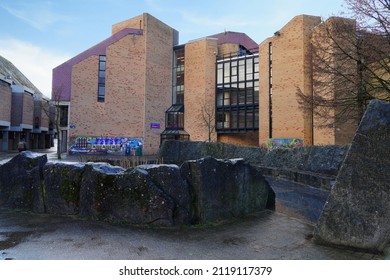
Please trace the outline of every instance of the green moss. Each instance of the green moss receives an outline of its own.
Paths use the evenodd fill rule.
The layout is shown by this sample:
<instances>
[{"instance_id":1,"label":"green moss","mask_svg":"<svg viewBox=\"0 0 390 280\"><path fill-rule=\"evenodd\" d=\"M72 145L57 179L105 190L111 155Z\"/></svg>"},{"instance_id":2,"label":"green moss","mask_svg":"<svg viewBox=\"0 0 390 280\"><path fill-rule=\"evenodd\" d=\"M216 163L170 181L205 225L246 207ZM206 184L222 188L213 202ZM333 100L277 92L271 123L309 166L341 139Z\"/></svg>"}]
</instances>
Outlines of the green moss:
<instances>
[{"instance_id":1,"label":"green moss","mask_svg":"<svg viewBox=\"0 0 390 280\"><path fill-rule=\"evenodd\" d=\"M70 174L69 170L65 168L62 168L61 173L62 184L60 186L60 192L61 196L65 201L69 203L73 203L77 205L79 204L80 196L80 184L72 178L72 174Z\"/></svg>"}]
</instances>

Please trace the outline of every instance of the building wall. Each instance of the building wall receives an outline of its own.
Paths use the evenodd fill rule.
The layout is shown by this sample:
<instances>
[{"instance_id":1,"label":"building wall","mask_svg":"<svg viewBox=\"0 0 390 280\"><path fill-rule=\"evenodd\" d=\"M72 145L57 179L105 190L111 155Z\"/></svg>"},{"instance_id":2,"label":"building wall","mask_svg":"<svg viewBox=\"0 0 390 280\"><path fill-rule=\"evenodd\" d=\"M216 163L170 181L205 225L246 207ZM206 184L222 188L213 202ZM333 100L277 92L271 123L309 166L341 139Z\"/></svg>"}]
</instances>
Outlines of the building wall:
<instances>
[{"instance_id":1,"label":"building wall","mask_svg":"<svg viewBox=\"0 0 390 280\"><path fill-rule=\"evenodd\" d=\"M14 126L18 126L22 123L23 117L23 105L24 93L17 93L13 92L12 95L11 115L11 126L16 127Z\"/></svg>"},{"instance_id":2,"label":"building wall","mask_svg":"<svg viewBox=\"0 0 390 280\"><path fill-rule=\"evenodd\" d=\"M160 133L164 130L165 118L165 112L170 106L172 102L172 79L173 57L173 48L175 41L176 31L170 27L148 14L144 14L146 41L145 100L145 110L144 137L145 141L144 145L149 154L156 154L160 144ZM161 128L152 128L151 124L159 124Z\"/></svg>"},{"instance_id":3,"label":"building wall","mask_svg":"<svg viewBox=\"0 0 390 280\"><path fill-rule=\"evenodd\" d=\"M12 94L11 118L11 126L16 127L27 128L32 129L33 123L34 102L32 94L26 92L14 91Z\"/></svg>"},{"instance_id":4,"label":"building wall","mask_svg":"<svg viewBox=\"0 0 390 280\"><path fill-rule=\"evenodd\" d=\"M208 140L208 126L202 119L202 111L206 107L214 111L215 103L215 65L217 50L217 40L210 38L205 38L200 40L190 42L185 45L185 64L184 101L184 128L189 134L191 140L197 141L199 140L204 141ZM214 132L212 136L212 141L216 141L216 133Z\"/></svg>"},{"instance_id":5,"label":"building wall","mask_svg":"<svg viewBox=\"0 0 390 280\"><path fill-rule=\"evenodd\" d=\"M225 43L218 46L218 55L220 58L225 57L236 56L238 51L239 51L239 45L236 43Z\"/></svg>"},{"instance_id":6,"label":"building wall","mask_svg":"<svg viewBox=\"0 0 390 280\"><path fill-rule=\"evenodd\" d=\"M314 66L317 64L324 64L323 60L318 61L314 55L313 78L314 82L313 91L324 99L327 100L351 98L351 95L357 94L357 84L348 81L340 75L335 73L344 73L344 75L351 77L356 76L350 81L358 81L357 70L357 64L355 60L350 59L339 51L339 47L335 47L335 42L327 37L330 32L336 39L338 44L345 50L351 47L351 52L355 51L356 44L355 37L356 23L354 20L336 17L332 17L327 20L316 27L312 35L313 44L322 57L324 52L328 53L331 49L332 55L325 61L331 63L333 68L338 69L337 72L332 71L328 72L320 67ZM314 145L322 145L333 144L342 145L351 143L353 137L356 131L359 117L357 110L350 110L350 114L348 118L344 117L340 118L336 108L328 108L331 118L324 118L314 114L313 121ZM321 108L313 110L321 110ZM342 36L336 34L343 34Z\"/></svg>"},{"instance_id":7,"label":"building wall","mask_svg":"<svg viewBox=\"0 0 390 280\"><path fill-rule=\"evenodd\" d=\"M137 16L112 25L112 34L114 34L126 28L144 29L145 25L144 19L146 15L144 14Z\"/></svg>"},{"instance_id":8,"label":"building wall","mask_svg":"<svg viewBox=\"0 0 390 280\"><path fill-rule=\"evenodd\" d=\"M144 106L144 99L142 94L144 91L144 75L141 70L144 69L144 58L134 53L123 54L128 52L127 45L132 45L132 36L128 36L109 47L107 51L105 102L97 102L98 82L98 74L99 56L93 56L73 66L72 75L72 90L70 110L70 125L74 127L70 132L70 137L75 136L118 136L143 137L143 130L144 116L143 112ZM139 51L143 48L135 48Z\"/></svg>"},{"instance_id":9,"label":"building wall","mask_svg":"<svg viewBox=\"0 0 390 280\"><path fill-rule=\"evenodd\" d=\"M11 121L11 111L12 93L11 88L9 84L0 80L0 127L3 126L9 126Z\"/></svg>"},{"instance_id":10,"label":"building wall","mask_svg":"<svg viewBox=\"0 0 390 280\"><path fill-rule=\"evenodd\" d=\"M140 19L144 35L128 35L108 46L106 50L105 102L97 102L99 55L94 55L73 66L72 73L72 89L70 111L70 125L75 128L70 130L70 136L124 136L144 139L144 154L152 154L157 152L160 142L160 130L151 129L151 123L160 123L163 130L165 115L165 110L169 107L172 97L172 55L174 30L146 13L139 17L126 21L113 27L113 32L119 32L120 28L127 28L136 23L138 27Z\"/></svg>"},{"instance_id":11,"label":"building wall","mask_svg":"<svg viewBox=\"0 0 390 280\"><path fill-rule=\"evenodd\" d=\"M272 43L272 138L304 138L306 144L311 142L311 127L307 122L311 120L300 110L296 95L297 88L301 89L305 94L311 94L311 82L309 42L312 28L320 23L320 17L301 15L294 18L279 31L279 35L276 35L262 42L259 47L260 57L260 123L259 142L261 146L267 143L269 136L269 125L270 121L269 114L269 43Z\"/></svg>"},{"instance_id":12,"label":"building wall","mask_svg":"<svg viewBox=\"0 0 390 280\"><path fill-rule=\"evenodd\" d=\"M244 146L258 146L259 144L259 134L256 130L255 132L235 133L229 134L223 133L225 134L218 134L218 142L230 143L232 144Z\"/></svg>"}]
</instances>

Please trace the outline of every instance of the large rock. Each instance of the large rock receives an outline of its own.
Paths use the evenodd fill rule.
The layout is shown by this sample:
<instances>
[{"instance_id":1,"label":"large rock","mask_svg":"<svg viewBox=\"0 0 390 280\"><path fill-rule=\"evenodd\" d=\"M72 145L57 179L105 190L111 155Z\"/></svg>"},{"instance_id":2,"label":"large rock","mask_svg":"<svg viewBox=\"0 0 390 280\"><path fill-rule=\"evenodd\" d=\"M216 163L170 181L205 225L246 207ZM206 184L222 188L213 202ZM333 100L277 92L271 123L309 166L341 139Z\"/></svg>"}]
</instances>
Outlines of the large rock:
<instances>
[{"instance_id":1,"label":"large rock","mask_svg":"<svg viewBox=\"0 0 390 280\"><path fill-rule=\"evenodd\" d=\"M85 164L77 163L69 163L49 162L43 167L44 187L44 197L46 212L54 214L78 214L80 205L80 189L83 172L84 172Z\"/></svg>"},{"instance_id":2,"label":"large rock","mask_svg":"<svg viewBox=\"0 0 390 280\"><path fill-rule=\"evenodd\" d=\"M214 221L242 216L252 212L274 207L275 195L262 175L254 168L243 160L219 160L209 157L184 163L180 168L176 165L143 165L136 168L126 169L105 163L77 163L47 162L47 156L24 151L0 167L0 207L45 213L77 215L84 218L136 224L177 225Z\"/></svg>"},{"instance_id":3,"label":"large rock","mask_svg":"<svg viewBox=\"0 0 390 280\"><path fill-rule=\"evenodd\" d=\"M43 154L33 153L29 151L25 151L20 153L4 164L0 166L0 207L2 207L44 213L43 192L42 185L43 175L42 170L47 161L47 156Z\"/></svg>"},{"instance_id":4,"label":"large rock","mask_svg":"<svg viewBox=\"0 0 390 280\"><path fill-rule=\"evenodd\" d=\"M92 165L87 165L82 178L80 197L80 215L87 218L95 218L108 221L125 222L135 224L147 224L170 225L175 223L174 219L175 205L172 198L167 195L154 184L148 175L147 171L138 168L126 170L110 170L110 165L102 165L98 168Z\"/></svg>"},{"instance_id":5,"label":"large rock","mask_svg":"<svg viewBox=\"0 0 390 280\"><path fill-rule=\"evenodd\" d=\"M372 251L383 251L390 242L390 184L389 180L390 162L390 104L375 99L369 105L357 130L350 148L340 170L336 183L329 196L314 232L314 240L319 243L357 248Z\"/></svg>"},{"instance_id":6,"label":"large rock","mask_svg":"<svg viewBox=\"0 0 390 280\"><path fill-rule=\"evenodd\" d=\"M182 164L181 169L181 174L187 181L190 187L193 200L192 208L193 217L193 221L199 223L204 223L243 216L249 213L274 207L275 199L275 195L267 182L262 175L242 159L232 160L218 160L211 157L207 157L202 159L192 161L188 161Z\"/></svg>"},{"instance_id":7,"label":"large rock","mask_svg":"<svg viewBox=\"0 0 390 280\"><path fill-rule=\"evenodd\" d=\"M186 180L181 177L180 168L176 165L172 165L163 164L161 165L142 165L137 167L147 171L150 178L155 185L165 193L172 198L175 204L175 207L172 220L174 220L175 224L189 224L191 221L191 199L188 185Z\"/></svg>"}]
</instances>

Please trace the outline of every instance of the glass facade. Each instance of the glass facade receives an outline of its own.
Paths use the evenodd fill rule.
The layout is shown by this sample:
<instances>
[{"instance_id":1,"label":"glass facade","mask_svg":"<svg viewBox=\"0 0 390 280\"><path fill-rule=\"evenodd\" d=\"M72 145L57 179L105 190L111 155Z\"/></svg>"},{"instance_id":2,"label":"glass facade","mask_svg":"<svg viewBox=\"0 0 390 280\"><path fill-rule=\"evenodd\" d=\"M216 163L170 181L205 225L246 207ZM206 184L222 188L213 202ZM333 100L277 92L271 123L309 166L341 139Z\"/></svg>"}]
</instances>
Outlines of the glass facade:
<instances>
[{"instance_id":1,"label":"glass facade","mask_svg":"<svg viewBox=\"0 0 390 280\"><path fill-rule=\"evenodd\" d=\"M181 47L174 50L174 54L173 75L173 97L172 104L184 104L184 46L181 46Z\"/></svg>"},{"instance_id":2,"label":"glass facade","mask_svg":"<svg viewBox=\"0 0 390 280\"><path fill-rule=\"evenodd\" d=\"M187 132L184 131L184 66L185 56L184 49L184 45L174 47L173 60L173 77L172 86L172 106L166 111L165 122L165 129L161 135L161 142L168 139L183 140L189 140L189 136Z\"/></svg>"},{"instance_id":3,"label":"glass facade","mask_svg":"<svg viewBox=\"0 0 390 280\"><path fill-rule=\"evenodd\" d=\"M259 59L258 54L247 55L225 59L217 60L216 65L216 73L217 77L216 82L216 129L218 133L228 132L228 133L244 131L253 131L259 129Z\"/></svg>"},{"instance_id":4,"label":"glass facade","mask_svg":"<svg viewBox=\"0 0 390 280\"><path fill-rule=\"evenodd\" d=\"M172 105L166 112L166 129L183 130L184 128L184 105Z\"/></svg>"}]
</instances>

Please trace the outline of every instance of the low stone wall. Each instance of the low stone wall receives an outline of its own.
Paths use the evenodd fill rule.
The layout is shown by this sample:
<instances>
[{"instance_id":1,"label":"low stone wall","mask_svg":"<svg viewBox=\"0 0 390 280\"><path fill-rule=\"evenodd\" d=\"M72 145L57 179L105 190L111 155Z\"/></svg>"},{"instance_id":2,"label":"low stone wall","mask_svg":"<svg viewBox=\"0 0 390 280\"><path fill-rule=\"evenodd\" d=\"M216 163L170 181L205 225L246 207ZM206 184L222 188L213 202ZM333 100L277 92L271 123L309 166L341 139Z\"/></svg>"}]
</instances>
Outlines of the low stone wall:
<instances>
[{"instance_id":1,"label":"low stone wall","mask_svg":"<svg viewBox=\"0 0 390 280\"><path fill-rule=\"evenodd\" d=\"M22 152L0 167L0 207L44 213L77 215L84 218L138 224L175 225L205 223L242 216L254 212L273 208L275 204L275 194L261 173L255 168L243 160L219 160L209 157L185 162L180 166L171 164L155 165L144 165L127 169L105 163L77 163L47 162L46 155L27 152Z\"/></svg>"},{"instance_id":2,"label":"low stone wall","mask_svg":"<svg viewBox=\"0 0 390 280\"><path fill-rule=\"evenodd\" d=\"M244 146L238 146L226 143L179 141L168 140L163 143L159 151L158 156L163 162L179 164L187 160L192 160L207 156L224 159L235 158L242 158L253 165L257 166L265 176L270 176L283 178L299 182L304 184L329 190L333 184L336 176L348 150L349 146L313 146L293 148L286 149L282 148L269 151L263 148Z\"/></svg>"},{"instance_id":3,"label":"low stone wall","mask_svg":"<svg viewBox=\"0 0 390 280\"><path fill-rule=\"evenodd\" d=\"M208 156L221 159L244 158L247 162L252 164L261 162L267 153L267 150L261 148L249 146L239 146L227 143L217 142L186 141L167 140L162 143L162 144L158 152L158 158L165 163L181 164L185 161L190 160L194 160Z\"/></svg>"}]
</instances>

